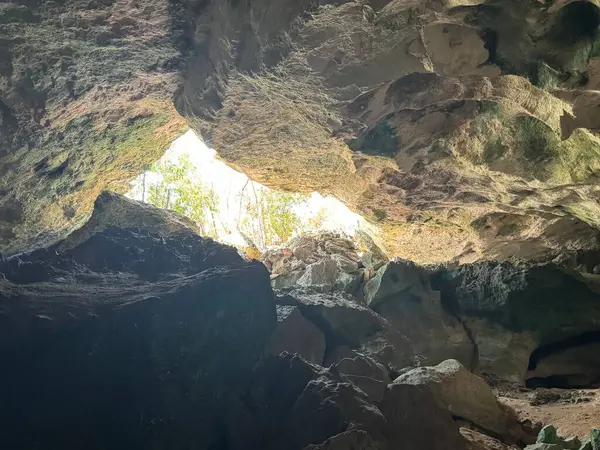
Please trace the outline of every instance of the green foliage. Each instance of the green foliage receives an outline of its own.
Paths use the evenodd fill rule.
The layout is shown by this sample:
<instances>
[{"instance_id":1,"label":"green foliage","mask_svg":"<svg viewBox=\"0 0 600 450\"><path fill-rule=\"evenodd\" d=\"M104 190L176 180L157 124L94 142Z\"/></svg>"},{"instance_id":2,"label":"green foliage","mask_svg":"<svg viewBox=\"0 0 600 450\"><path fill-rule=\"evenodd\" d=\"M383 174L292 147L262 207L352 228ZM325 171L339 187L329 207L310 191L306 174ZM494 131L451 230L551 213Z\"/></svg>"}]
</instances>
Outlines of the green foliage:
<instances>
[{"instance_id":1,"label":"green foliage","mask_svg":"<svg viewBox=\"0 0 600 450\"><path fill-rule=\"evenodd\" d=\"M204 234L217 237L217 229L214 216L218 211L219 201L215 191L211 188L207 187L195 176L194 169L189 157L183 155L176 164L155 164L151 171L160 175L161 179L156 183L149 186L148 203L159 207L171 209L187 216L199 224Z\"/></svg>"},{"instance_id":2,"label":"green foliage","mask_svg":"<svg viewBox=\"0 0 600 450\"><path fill-rule=\"evenodd\" d=\"M307 221L307 228L310 230L318 230L322 228L326 218L328 212L326 208L320 208L320 210L312 217Z\"/></svg>"},{"instance_id":3,"label":"green foliage","mask_svg":"<svg viewBox=\"0 0 600 450\"><path fill-rule=\"evenodd\" d=\"M255 245L263 249L269 246L284 243L292 237L294 232L301 228L302 222L295 210L297 206L306 200L306 195L294 194L271 190L262 190L257 192L253 190L254 198L247 194L241 199L246 201L246 215L239 225L242 232L251 237Z\"/></svg>"},{"instance_id":4,"label":"green foliage","mask_svg":"<svg viewBox=\"0 0 600 450\"><path fill-rule=\"evenodd\" d=\"M261 188L257 190L252 182L248 182L240 195L239 212L236 225L238 231L247 242L248 246L263 250L270 246L282 244L288 240L296 233L304 229L314 230L321 228L328 212L323 208L305 224L298 214L298 206L306 202L307 195L290 193ZM149 172L159 176L158 180L151 181L147 178L138 182L146 185L145 201L158 207L174 210L196 221L204 233L216 239L224 233L228 234L227 225L221 221L219 198L214 189L207 187L198 178L189 157L183 156L174 164L155 164Z\"/></svg>"}]
</instances>

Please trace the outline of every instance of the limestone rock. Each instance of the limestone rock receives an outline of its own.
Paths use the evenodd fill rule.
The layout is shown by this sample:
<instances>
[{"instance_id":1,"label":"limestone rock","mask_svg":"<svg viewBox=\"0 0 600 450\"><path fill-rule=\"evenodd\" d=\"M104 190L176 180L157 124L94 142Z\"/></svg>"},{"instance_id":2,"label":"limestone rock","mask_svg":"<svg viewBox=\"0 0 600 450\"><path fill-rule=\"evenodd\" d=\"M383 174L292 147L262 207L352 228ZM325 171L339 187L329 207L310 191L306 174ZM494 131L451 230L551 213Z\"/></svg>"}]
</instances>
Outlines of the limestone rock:
<instances>
[{"instance_id":1,"label":"limestone rock","mask_svg":"<svg viewBox=\"0 0 600 450\"><path fill-rule=\"evenodd\" d=\"M355 238L362 253L361 262L365 267L374 271L377 271L380 267L389 262L389 258L379 245L374 240L372 236L358 228L356 232Z\"/></svg>"},{"instance_id":2,"label":"limestone rock","mask_svg":"<svg viewBox=\"0 0 600 450\"><path fill-rule=\"evenodd\" d=\"M250 379L247 390L238 403L232 405L228 422L228 443L233 450L250 450L256 448L301 450L310 445L318 445L338 434L352 429L365 431L375 442L387 444L385 434L387 423L383 415L374 405L370 404L365 394L355 389L353 385L325 369L311 365L296 356L283 354L278 357L272 357L259 364Z\"/></svg>"},{"instance_id":3,"label":"limestone rock","mask_svg":"<svg viewBox=\"0 0 600 450\"><path fill-rule=\"evenodd\" d=\"M547 379L553 379L564 386L575 388L579 387L583 388L591 386L600 381L600 343L594 341L589 338L587 344L584 337L580 342L574 341L572 345L566 345L561 348L552 349L552 347L548 347L548 352L544 355L542 354L534 359L535 364L527 374L527 378L530 384L543 381Z\"/></svg>"},{"instance_id":4,"label":"limestone rock","mask_svg":"<svg viewBox=\"0 0 600 450\"><path fill-rule=\"evenodd\" d=\"M373 358L390 370L398 371L414 363L414 356L412 345L401 332L393 327L382 317L370 309L360 304L353 298L341 293L326 294L308 290L295 289L278 293L276 301L281 305L297 306L305 317L319 327L325 335L327 347L333 349L340 346L344 346L357 351Z\"/></svg>"},{"instance_id":5,"label":"limestone rock","mask_svg":"<svg viewBox=\"0 0 600 450\"><path fill-rule=\"evenodd\" d=\"M372 308L382 303L390 300L394 295L405 293L409 294L413 291L427 290L428 282L425 272L413 263L401 260L392 262L379 269L376 275L365 284L364 289L365 302Z\"/></svg>"},{"instance_id":6,"label":"limestone rock","mask_svg":"<svg viewBox=\"0 0 600 450\"><path fill-rule=\"evenodd\" d=\"M381 444L376 442L369 434L362 430L351 430L339 434L327 439L324 443L317 445L309 445L303 450L384 450L385 447Z\"/></svg>"},{"instance_id":7,"label":"limestone rock","mask_svg":"<svg viewBox=\"0 0 600 450\"><path fill-rule=\"evenodd\" d=\"M548 426L543 427L539 434L538 433L537 443L546 444L554 444L558 445L562 442L558 435L557 431L555 427L551 425L546 425Z\"/></svg>"},{"instance_id":8,"label":"limestone rock","mask_svg":"<svg viewBox=\"0 0 600 450\"><path fill-rule=\"evenodd\" d=\"M593 450L597 450L600 449L600 428L595 428L591 430L590 440Z\"/></svg>"},{"instance_id":9,"label":"limestone rock","mask_svg":"<svg viewBox=\"0 0 600 450\"><path fill-rule=\"evenodd\" d=\"M306 317L314 323L324 323L329 335L335 338L341 343L357 346L366 338L382 330L386 322L374 312L341 293L331 294L325 294L307 290L294 289L289 291L284 294L280 293L277 299L278 304L290 304L298 307Z\"/></svg>"},{"instance_id":10,"label":"limestone rock","mask_svg":"<svg viewBox=\"0 0 600 450\"><path fill-rule=\"evenodd\" d=\"M561 450L561 446L557 444L537 443L536 444L532 444L525 447L525 449L530 450Z\"/></svg>"},{"instance_id":11,"label":"limestone rock","mask_svg":"<svg viewBox=\"0 0 600 450\"><path fill-rule=\"evenodd\" d=\"M277 324L267 270L259 262L245 262L233 248L222 245L184 229L161 235L146 230L121 228L114 224L90 234L80 235L69 245L58 245L9 258L0 262L0 354L4 363L0 378L0 413L5 427L0 437L2 448L60 447L64 449L137 447L209 448L221 439L216 431L226 413L226 397L239 395L243 389L241 381L251 374Z\"/></svg>"},{"instance_id":12,"label":"limestone rock","mask_svg":"<svg viewBox=\"0 0 600 450\"><path fill-rule=\"evenodd\" d=\"M452 419L450 413L439 406L432 393L413 385L401 384L391 384L380 407L390 426L390 441L398 442L407 449L429 449L433 450L454 449L468 449L468 444L459 433L458 428Z\"/></svg>"},{"instance_id":13,"label":"limestone rock","mask_svg":"<svg viewBox=\"0 0 600 450\"><path fill-rule=\"evenodd\" d=\"M497 401L490 387L480 378L466 370L457 360L447 360L434 367L423 367L415 369L395 379L393 384L405 384L425 387L430 392L440 406L450 411L453 415L466 420L485 430L490 431L501 436L507 433L509 418L507 413Z\"/></svg>"},{"instance_id":14,"label":"limestone rock","mask_svg":"<svg viewBox=\"0 0 600 450\"><path fill-rule=\"evenodd\" d=\"M461 427L460 430L461 435L469 442L470 448L472 450L508 450L516 447L511 447L496 439L492 437L472 429Z\"/></svg>"},{"instance_id":15,"label":"limestone rock","mask_svg":"<svg viewBox=\"0 0 600 450\"><path fill-rule=\"evenodd\" d=\"M568 450L579 450L582 444L580 440L577 436L572 436L574 437L570 437L563 440L563 447Z\"/></svg>"},{"instance_id":16,"label":"limestone rock","mask_svg":"<svg viewBox=\"0 0 600 450\"><path fill-rule=\"evenodd\" d=\"M592 444L590 440L586 440L582 445L579 450L592 450Z\"/></svg>"},{"instance_id":17,"label":"limestone rock","mask_svg":"<svg viewBox=\"0 0 600 450\"><path fill-rule=\"evenodd\" d=\"M430 394L412 386L394 387L386 392L382 404L377 404L336 372L311 365L296 356L283 354L278 357L271 357L259 364L249 379L246 391L230 409L227 425L226 439L231 450L248 450L258 448L276 450L284 448L292 450L340 450L344 449L379 450L400 447L412 450L451 449L466 449L466 442L460 437L458 430L449 413L438 407Z\"/></svg>"},{"instance_id":18,"label":"limestone rock","mask_svg":"<svg viewBox=\"0 0 600 450\"><path fill-rule=\"evenodd\" d=\"M13 253L54 242L85 221L98 194L105 189L127 190L127 182L158 158L171 141L189 125L210 142L225 161L271 187L335 195L379 225L385 238L387 254L431 262L515 256L541 258L565 248L596 248L600 213L596 205L598 136L597 103L598 72L597 29L600 21L597 2L584 1L556 3L472 0L418 2L399 0L335 1L284 0L176 2L163 0L113 1L109 4L71 0L51 3L33 0L25 4L1 3L0 18L0 252Z\"/></svg>"},{"instance_id":19,"label":"limestone rock","mask_svg":"<svg viewBox=\"0 0 600 450\"><path fill-rule=\"evenodd\" d=\"M336 364L340 361L347 358L352 359L358 354L347 345L338 345L333 348L329 350L323 364L326 367Z\"/></svg>"},{"instance_id":20,"label":"limestone rock","mask_svg":"<svg viewBox=\"0 0 600 450\"><path fill-rule=\"evenodd\" d=\"M277 306L277 316L278 324L272 337L268 348L268 352L275 355L285 351L291 353L297 353L308 361L317 364L322 364L326 345L325 339L321 331L313 324L302 316L298 308L293 306Z\"/></svg>"},{"instance_id":21,"label":"limestone rock","mask_svg":"<svg viewBox=\"0 0 600 450\"><path fill-rule=\"evenodd\" d=\"M578 273L554 263L484 262L460 266L456 269L443 269L432 276L433 288L440 291L442 302L446 308L462 318L478 347L479 355L479 368L480 372L496 374L520 383L524 382L533 352L595 330L600 322L600 306L599 297L592 283ZM565 302L564 298L571 298L571 302Z\"/></svg>"},{"instance_id":22,"label":"limestone rock","mask_svg":"<svg viewBox=\"0 0 600 450\"><path fill-rule=\"evenodd\" d=\"M183 215L174 211L157 208L147 204L133 200L112 192L102 192L94 203L94 209L91 216L85 225L70 234L59 246L60 250L66 250L74 247L88 239L93 235L113 226L134 229L142 229L147 232L164 235L183 230L193 230L200 234L200 229L194 221Z\"/></svg>"},{"instance_id":23,"label":"limestone rock","mask_svg":"<svg viewBox=\"0 0 600 450\"><path fill-rule=\"evenodd\" d=\"M294 282L298 286L315 289L321 292L330 292L337 290L351 294L357 292L363 275L357 270L358 266L350 261L338 255L334 255L329 258L324 258L317 262L306 266L304 273Z\"/></svg>"},{"instance_id":24,"label":"limestone rock","mask_svg":"<svg viewBox=\"0 0 600 450\"><path fill-rule=\"evenodd\" d=\"M352 357L345 358L336 363L334 367L341 373L351 380L353 384L367 394L372 401L379 402L383 400L387 386L391 381L387 369L372 358L357 354Z\"/></svg>"},{"instance_id":25,"label":"limestone rock","mask_svg":"<svg viewBox=\"0 0 600 450\"><path fill-rule=\"evenodd\" d=\"M297 285L327 293L338 290L352 294L356 293L363 278L362 272L359 268L359 259L354 242L349 238L337 233L326 232L308 233L292 239L283 247L269 250L263 255L262 260L270 269L275 276L273 283L274 289L282 289L292 287Z\"/></svg>"},{"instance_id":26,"label":"limestone rock","mask_svg":"<svg viewBox=\"0 0 600 450\"><path fill-rule=\"evenodd\" d=\"M416 353L422 356L424 364L433 365L449 358L457 359L471 369L477 362L477 350L467 331L459 319L444 309L439 293L431 288L429 278L430 274L424 269L409 261L395 260L380 268L375 277L366 282L363 289L366 302L376 311L388 320L396 329L401 330L411 342Z\"/></svg>"}]
</instances>

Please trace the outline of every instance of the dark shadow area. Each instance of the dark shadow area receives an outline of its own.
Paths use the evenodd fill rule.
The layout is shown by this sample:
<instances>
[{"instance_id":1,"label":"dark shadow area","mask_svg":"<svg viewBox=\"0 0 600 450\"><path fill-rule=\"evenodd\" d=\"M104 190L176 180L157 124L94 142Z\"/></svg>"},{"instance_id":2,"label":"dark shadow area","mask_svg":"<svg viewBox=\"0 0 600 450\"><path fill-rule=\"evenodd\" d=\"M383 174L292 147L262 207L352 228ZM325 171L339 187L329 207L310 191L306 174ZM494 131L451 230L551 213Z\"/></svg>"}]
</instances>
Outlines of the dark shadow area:
<instances>
[{"instance_id":1,"label":"dark shadow area","mask_svg":"<svg viewBox=\"0 0 600 450\"><path fill-rule=\"evenodd\" d=\"M557 342L537 348L530 356L526 386L530 388L561 388L565 389L594 387L600 383L600 331L592 331Z\"/></svg>"},{"instance_id":2,"label":"dark shadow area","mask_svg":"<svg viewBox=\"0 0 600 450\"><path fill-rule=\"evenodd\" d=\"M584 40L594 40L598 35L598 28L600 25L600 8L588 1L577 1L569 4L559 11L556 22L551 31L551 38L558 43L565 45L571 45Z\"/></svg>"}]
</instances>

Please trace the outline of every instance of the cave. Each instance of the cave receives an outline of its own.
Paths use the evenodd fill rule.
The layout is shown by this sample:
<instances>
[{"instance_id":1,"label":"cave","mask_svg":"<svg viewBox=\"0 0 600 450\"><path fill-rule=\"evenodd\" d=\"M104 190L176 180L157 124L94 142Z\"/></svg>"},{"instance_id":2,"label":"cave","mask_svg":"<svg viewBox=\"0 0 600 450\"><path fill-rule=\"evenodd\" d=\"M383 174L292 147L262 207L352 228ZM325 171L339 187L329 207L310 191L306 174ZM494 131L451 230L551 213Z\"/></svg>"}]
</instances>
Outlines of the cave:
<instances>
[{"instance_id":1,"label":"cave","mask_svg":"<svg viewBox=\"0 0 600 450\"><path fill-rule=\"evenodd\" d=\"M540 387L568 389L579 388L597 388L600 384L600 331L591 331L563 340L539 347L530 355L526 383L526 387L535 389Z\"/></svg>"},{"instance_id":2,"label":"cave","mask_svg":"<svg viewBox=\"0 0 600 450\"><path fill-rule=\"evenodd\" d=\"M490 450L536 443L536 430L517 407L499 404L512 395L526 403L526 388L595 388L600 380L600 209L598 205L600 170L600 58L597 50L600 7L597 1L405 0L12 0L0 2L0 362L0 448L88 450L325 450L330 449ZM189 152L190 161L197 157L205 171L195 170L182 159L161 166L181 139L211 144ZM300 210L282 207L303 196L330 202L321 213L303 200L306 222L289 219ZM565 430L583 439L595 423L585 422L586 430ZM232 191L226 170L235 172L239 187ZM344 228L310 227L318 219ZM285 227L271 219L286 216Z\"/></svg>"}]
</instances>

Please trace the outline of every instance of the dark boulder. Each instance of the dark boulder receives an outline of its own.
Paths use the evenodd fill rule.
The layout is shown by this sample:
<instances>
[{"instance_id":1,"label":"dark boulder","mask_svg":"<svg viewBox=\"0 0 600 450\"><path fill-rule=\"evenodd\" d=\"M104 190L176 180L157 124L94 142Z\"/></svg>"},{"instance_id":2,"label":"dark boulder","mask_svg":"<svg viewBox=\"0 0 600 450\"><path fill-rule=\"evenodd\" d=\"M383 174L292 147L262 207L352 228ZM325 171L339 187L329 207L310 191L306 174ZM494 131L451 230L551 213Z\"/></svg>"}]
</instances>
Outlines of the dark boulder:
<instances>
[{"instance_id":1,"label":"dark boulder","mask_svg":"<svg viewBox=\"0 0 600 450\"><path fill-rule=\"evenodd\" d=\"M232 415L229 419L228 448L232 450L252 450L260 448L267 450L334 450L379 450L399 448L410 450L466 450L466 441L460 436L458 427L448 412L438 407L430 393L415 386L392 386L387 389L381 402L375 402L334 369L325 369L308 363L295 355L283 354L278 357L271 357L259 365L251 378L247 391L231 409Z\"/></svg>"},{"instance_id":2,"label":"dark boulder","mask_svg":"<svg viewBox=\"0 0 600 450\"><path fill-rule=\"evenodd\" d=\"M269 353L275 355L279 354L284 351L291 353L297 353L308 361L317 364L322 364L326 346L325 338L322 332L311 322L305 318L297 307L293 306L283 306L277 305L277 327L273 335L268 348Z\"/></svg>"},{"instance_id":3,"label":"dark boulder","mask_svg":"<svg viewBox=\"0 0 600 450\"><path fill-rule=\"evenodd\" d=\"M324 333L326 341L326 349L324 361L328 364L338 362L340 358L332 358L333 354L341 347L350 349L374 359L391 371L396 372L414 364L414 356L412 344L401 331L393 327L386 319L348 295L339 292L331 294L321 293L308 289L294 289L285 291L279 291L276 300L279 305L289 305L298 307L304 316L318 327Z\"/></svg>"},{"instance_id":4,"label":"dark boulder","mask_svg":"<svg viewBox=\"0 0 600 450\"><path fill-rule=\"evenodd\" d=\"M238 394L244 380L260 357L276 325L275 308L267 271L259 262L245 262L235 250L199 236L189 229L163 235L109 226L68 249L62 250L60 245L13 257L0 263L0 410L0 444L1 448L122 449L201 449L218 448L227 399Z\"/></svg>"}]
</instances>

